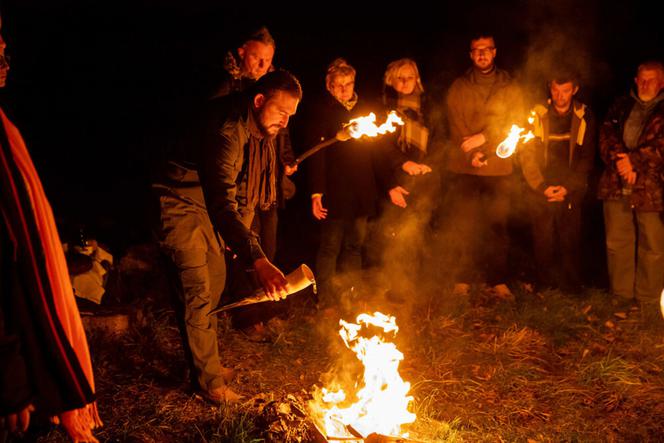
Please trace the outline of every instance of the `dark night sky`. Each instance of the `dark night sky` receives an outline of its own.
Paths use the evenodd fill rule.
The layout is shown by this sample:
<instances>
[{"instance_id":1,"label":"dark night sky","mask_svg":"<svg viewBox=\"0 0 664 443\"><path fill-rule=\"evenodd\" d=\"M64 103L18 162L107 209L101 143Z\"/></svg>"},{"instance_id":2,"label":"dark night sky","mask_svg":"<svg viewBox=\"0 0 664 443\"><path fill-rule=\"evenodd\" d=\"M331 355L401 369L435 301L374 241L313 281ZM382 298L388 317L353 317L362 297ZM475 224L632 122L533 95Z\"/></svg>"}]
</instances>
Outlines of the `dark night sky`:
<instances>
[{"instance_id":1,"label":"dark night sky","mask_svg":"<svg viewBox=\"0 0 664 443\"><path fill-rule=\"evenodd\" d=\"M188 1L58 1L2 0L3 32L13 63L3 102L24 134L58 216L70 222L99 223L128 229L128 236L139 238L146 232L133 215L144 212L148 195L146 167L177 122L200 102L219 68L225 51L243 29L265 23L277 41L275 65L291 70L301 79L306 99L322 90L325 66L337 56L345 56L358 70L358 91L378 92L387 62L407 55L420 63L425 85L434 101L440 101L447 85L468 66L467 39L476 30L487 29L497 37L498 64L513 72L537 90L543 81L540 74L563 59L577 66L585 84L583 95L601 116L613 95L627 90L637 63L645 58L663 58L662 19L649 7L632 2L610 5L599 0L573 1L442 2L441 11L434 13L421 2L388 7L367 3L359 9L354 2L316 2L316 8L299 8L286 3L283 9L263 8L254 2ZM305 118L297 115L293 126Z\"/></svg>"}]
</instances>

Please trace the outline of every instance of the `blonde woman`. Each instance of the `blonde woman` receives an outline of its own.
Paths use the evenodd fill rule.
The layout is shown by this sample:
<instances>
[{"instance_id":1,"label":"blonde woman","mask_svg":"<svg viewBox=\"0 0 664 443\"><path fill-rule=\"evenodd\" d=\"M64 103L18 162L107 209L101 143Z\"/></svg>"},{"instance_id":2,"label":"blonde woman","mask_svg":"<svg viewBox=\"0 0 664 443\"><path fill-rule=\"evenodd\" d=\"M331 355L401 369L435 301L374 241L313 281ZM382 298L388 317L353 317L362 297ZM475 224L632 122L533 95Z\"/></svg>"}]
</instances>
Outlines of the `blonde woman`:
<instances>
[{"instance_id":1,"label":"blonde woman","mask_svg":"<svg viewBox=\"0 0 664 443\"><path fill-rule=\"evenodd\" d=\"M387 108L397 110L404 121L404 125L401 129L398 139L398 147L406 155L409 160L419 161L426 157L429 139L429 131L426 125L423 110L423 96L424 90L417 65L412 59L403 58L392 62L388 66L384 76L383 102Z\"/></svg>"}]
</instances>

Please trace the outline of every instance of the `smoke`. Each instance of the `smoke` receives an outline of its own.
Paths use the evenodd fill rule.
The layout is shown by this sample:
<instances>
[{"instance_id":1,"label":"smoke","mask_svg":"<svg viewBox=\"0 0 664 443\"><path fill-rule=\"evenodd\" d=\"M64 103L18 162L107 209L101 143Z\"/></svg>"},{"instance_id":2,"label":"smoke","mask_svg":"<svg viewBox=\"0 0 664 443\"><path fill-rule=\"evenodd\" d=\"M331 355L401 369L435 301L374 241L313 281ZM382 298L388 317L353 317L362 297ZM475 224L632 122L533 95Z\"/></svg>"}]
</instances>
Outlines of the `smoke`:
<instances>
[{"instance_id":1,"label":"smoke","mask_svg":"<svg viewBox=\"0 0 664 443\"><path fill-rule=\"evenodd\" d=\"M530 104L544 101L548 97L547 83L556 76L574 76L579 80L581 87L579 97L584 101L589 102L595 89L605 89L611 78L611 72L606 63L601 60L600 24L597 12L601 6L598 1L580 2L566 0L555 2L530 2L523 16L523 33L527 38L527 44L523 51L523 60L515 72Z\"/></svg>"}]
</instances>

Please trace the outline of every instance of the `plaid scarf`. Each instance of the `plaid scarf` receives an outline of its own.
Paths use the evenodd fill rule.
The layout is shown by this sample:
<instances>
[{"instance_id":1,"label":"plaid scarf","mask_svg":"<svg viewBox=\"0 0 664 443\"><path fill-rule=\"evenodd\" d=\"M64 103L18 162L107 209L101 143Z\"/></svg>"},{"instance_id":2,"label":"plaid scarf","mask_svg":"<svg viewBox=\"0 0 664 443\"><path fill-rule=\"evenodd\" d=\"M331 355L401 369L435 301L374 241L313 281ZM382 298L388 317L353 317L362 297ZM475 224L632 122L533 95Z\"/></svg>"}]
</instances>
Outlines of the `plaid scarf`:
<instances>
[{"instance_id":1,"label":"plaid scarf","mask_svg":"<svg viewBox=\"0 0 664 443\"><path fill-rule=\"evenodd\" d=\"M395 106L400 115L404 121L398 140L399 147L404 153L408 153L414 149L419 150L421 156L426 155L429 136L429 131L424 122L424 118L421 109L421 93L417 92L408 95L404 95L392 90L386 90L384 96L384 103L389 106Z\"/></svg>"},{"instance_id":2,"label":"plaid scarf","mask_svg":"<svg viewBox=\"0 0 664 443\"><path fill-rule=\"evenodd\" d=\"M249 110L248 127L250 134L249 138L247 180L247 204L248 208L253 209L258 207L261 210L267 210L276 203L277 197L276 182L277 168L274 137L265 137L260 131L256 122L253 110Z\"/></svg>"},{"instance_id":3,"label":"plaid scarf","mask_svg":"<svg viewBox=\"0 0 664 443\"><path fill-rule=\"evenodd\" d=\"M348 111L351 111L357 103L358 101L358 97L357 93L354 93L352 98L348 101L340 101L338 100L341 105Z\"/></svg>"}]
</instances>

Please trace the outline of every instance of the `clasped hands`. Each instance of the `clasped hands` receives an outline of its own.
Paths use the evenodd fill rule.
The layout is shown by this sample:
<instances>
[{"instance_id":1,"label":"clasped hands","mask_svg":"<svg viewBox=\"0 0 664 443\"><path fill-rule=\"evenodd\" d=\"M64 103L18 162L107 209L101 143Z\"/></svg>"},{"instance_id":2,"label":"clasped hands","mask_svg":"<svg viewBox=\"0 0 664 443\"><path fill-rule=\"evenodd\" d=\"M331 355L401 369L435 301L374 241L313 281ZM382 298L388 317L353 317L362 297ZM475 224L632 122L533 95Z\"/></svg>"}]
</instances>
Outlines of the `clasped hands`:
<instances>
[{"instance_id":1,"label":"clasped hands","mask_svg":"<svg viewBox=\"0 0 664 443\"><path fill-rule=\"evenodd\" d=\"M544 191L544 196L546 197L548 202L563 202L568 193L567 189L563 186L557 185L555 186L548 186Z\"/></svg>"},{"instance_id":2,"label":"clasped hands","mask_svg":"<svg viewBox=\"0 0 664 443\"><path fill-rule=\"evenodd\" d=\"M637 173L634 170L629 157L627 153L618 153L617 156L619 158L616 162L616 167L621 178L630 185L634 185L636 182Z\"/></svg>"}]
</instances>

